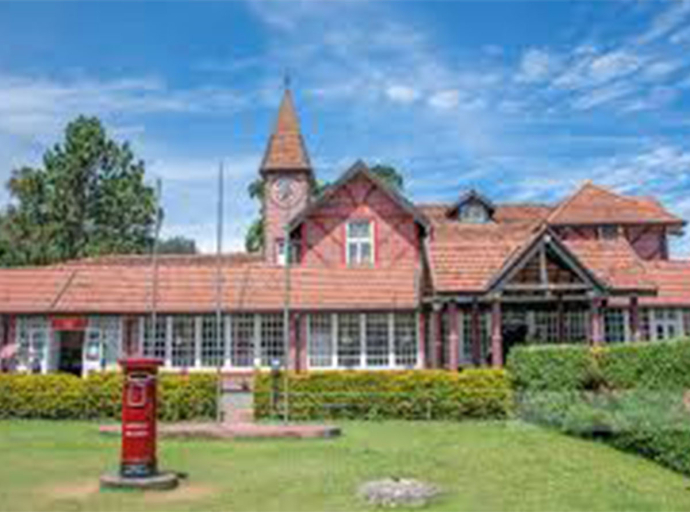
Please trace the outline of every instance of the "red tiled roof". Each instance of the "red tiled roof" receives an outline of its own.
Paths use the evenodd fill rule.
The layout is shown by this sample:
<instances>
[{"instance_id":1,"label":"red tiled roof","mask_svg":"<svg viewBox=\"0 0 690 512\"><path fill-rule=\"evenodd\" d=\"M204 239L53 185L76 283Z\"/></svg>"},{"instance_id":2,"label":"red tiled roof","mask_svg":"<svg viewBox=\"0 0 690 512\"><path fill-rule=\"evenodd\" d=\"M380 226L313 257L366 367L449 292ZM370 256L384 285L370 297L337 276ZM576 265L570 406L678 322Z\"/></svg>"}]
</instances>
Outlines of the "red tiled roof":
<instances>
[{"instance_id":1,"label":"red tiled roof","mask_svg":"<svg viewBox=\"0 0 690 512\"><path fill-rule=\"evenodd\" d=\"M564 245L588 268L600 279L614 289L621 291L625 290L632 291L653 292L656 288L654 281L647 273L644 263L636 254L628 242L624 239L606 240L595 240L572 239L563 241Z\"/></svg>"},{"instance_id":2,"label":"red tiled roof","mask_svg":"<svg viewBox=\"0 0 690 512\"><path fill-rule=\"evenodd\" d=\"M522 247L533 235L538 225L534 223L521 223L514 225L490 223L482 224L448 223L436 226L432 239L427 246L433 287L438 292L479 292L484 290L494 276L504 265L509 257Z\"/></svg>"},{"instance_id":3,"label":"red tiled roof","mask_svg":"<svg viewBox=\"0 0 690 512\"><path fill-rule=\"evenodd\" d=\"M286 89L280 105L276 124L267 146L261 166L261 171L280 170L311 170L309 157L301 133L298 119L290 90Z\"/></svg>"},{"instance_id":4,"label":"red tiled roof","mask_svg":"<svg viewBox=\"0 0 690 512\"><path fill-rule=\"evenodd\" d=\"M646 270L651 279L657 284L658 288L657 296L653 297L644 297L640 299L640 303L644 305L681 305L690 306L690 260L678 260L674 261L648 261L644 262Z\"/></svg>"},{"instance_id":5,"label":"red tiled roof","mask_svg":"<svg viewBox=\"0 0 690 512\"><path fill-rule=\"evenodd\" d=\"M533 222L545 220L553 209L553 207L541 204L522 203L496 203L493 217L495 221L500 223L509 222ZM418 209L424 213L434 224L444 223L457 222L457 219L449 218L447 213L453 208L453 204L447 203L421 203L416 205Z\"/></svg>"},{"instance_id":6,"label":"red tiled roof","mask_svg":"<svg viewBox=\"0 0 690 512\"><path fill-rule=\"evenodd\" d=\"M624 196L615 193L590 183L586 183L574 194L557 206L546 220L553 225L614 224L662 223L669 224L682 224L683 220L667 212L660 203L653 198Z\"/></svg>"},{"instance_id":7,"label":"red tiled roof","mask_svg":"<svg viewBox=\"0 0 690 512\"><path fill-rule=\"evenodd\" d=\"M152 288L152 267L143 265L122 264L93 264L78 266L67 265L34 269L0 269L0 312L78 313L144 313L150 311ZM290 270L290 303L292 308L329 310L346 309L411 309L418 305L418 273L411 266L388 268L357 268L295 267ZM285 286L285 268L252 262L223 265L223 309L234 311L282 310L284 304ZM216 306L216 268L212 265L166 263L159 266L158 277L157 309L162 312L175 313L212 312Z\"/></svg>"}]
</instances>

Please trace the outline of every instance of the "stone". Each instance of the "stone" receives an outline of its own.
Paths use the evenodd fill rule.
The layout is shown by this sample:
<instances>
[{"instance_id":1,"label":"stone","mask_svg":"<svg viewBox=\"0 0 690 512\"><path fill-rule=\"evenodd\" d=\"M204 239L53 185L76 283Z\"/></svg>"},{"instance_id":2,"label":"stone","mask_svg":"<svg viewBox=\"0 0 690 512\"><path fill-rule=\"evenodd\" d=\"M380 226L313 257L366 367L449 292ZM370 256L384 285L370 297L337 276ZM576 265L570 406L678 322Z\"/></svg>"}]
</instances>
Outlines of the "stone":
<instances>
[{"instance_id":1,"label":"stone","mask_svg":"<svg viewBox=\"0 0 690 512\"><path fill-rule=\"evenodd\" d=\"M388 508L403 507L421 507L426 505L429 501L440 493L440 489L435 485L426 483L418 480L405 478L389 478L380 480L368 482L360 486L358 494L371 505Z\"/></svg>"}]
</instances>

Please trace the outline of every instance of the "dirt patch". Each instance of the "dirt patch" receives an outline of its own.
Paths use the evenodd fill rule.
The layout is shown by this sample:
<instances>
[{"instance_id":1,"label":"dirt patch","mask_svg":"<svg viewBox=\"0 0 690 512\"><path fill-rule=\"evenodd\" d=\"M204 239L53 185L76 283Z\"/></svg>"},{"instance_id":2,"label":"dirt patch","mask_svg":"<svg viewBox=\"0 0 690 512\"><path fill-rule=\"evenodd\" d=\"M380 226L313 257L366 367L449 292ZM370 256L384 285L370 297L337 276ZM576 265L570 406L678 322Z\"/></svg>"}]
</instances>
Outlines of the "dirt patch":
<instances>
[{"instance_id":1,"label":"dirt patch","mask_svg":"<svg viewBox=\"0 0 690 512\"><path fill-rule=\"evenodd\" d=\"M189 483L183 481L176 489L165 491L146 491L144 494L146 501L153 503L164 503L180 501L194 501L203 499L214 494L215 490L211 487Z\"/></svg>"},{"instance_id":2,"label":"dirt patch","mask_svg":"<svg viewBox=\"0 0 690 512\"><path fill-rule=\"evenodd\" d=\"M46 495L54 499L79 499L86 498L90 495L97 493L99 490L99 483L97 479L92 481L54 486L46 490L45 495Z\"/></svg>"}]
</instances>

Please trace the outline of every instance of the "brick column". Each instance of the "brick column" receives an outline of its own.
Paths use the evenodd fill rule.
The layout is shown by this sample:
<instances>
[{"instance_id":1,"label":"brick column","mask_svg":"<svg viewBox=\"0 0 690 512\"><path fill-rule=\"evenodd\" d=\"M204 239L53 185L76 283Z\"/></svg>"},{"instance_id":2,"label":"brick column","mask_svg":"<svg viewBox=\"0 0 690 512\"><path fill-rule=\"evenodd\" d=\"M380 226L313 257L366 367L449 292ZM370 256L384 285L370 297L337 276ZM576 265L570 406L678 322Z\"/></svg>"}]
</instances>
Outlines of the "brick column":
<instances>
[{"instance_id":1,"label":"brick column","mask_svg":"<svg viewBox=\"0 0 690 512\"><path fill-rule=\"evenodd\" d=\"M430 368L439 368L440 364L440 355L439 348L442 342L441 337L441 304L433 304L430 319L431 344L430 345Z\"/></svg>"},{"instance_id":2,"label":"brick column","mask_svg":"<svg viewBox=\"0 0 690 512\"><path fill-rule=\"evenodd\" d=\"M590 340L592 345L600 345L604 340L604 331L602 310L603 306L602 299L598 298L594 298L591 304L590 327Z\"/></svg>"},{"instance_id":3,"label":"brick column","mask_svg":"<svg viewBox=\"0 0 690 512\"><path fill-rule=\"evenodd\" d=\"M417 314L418 316L418 366L421 368L427 368L426 351L427 342L426 335L426 318L423 311L420 310Z\"/></svg>"},{"instance_id":4,"label":"brick column","mask_svg":"<svg viewBox=\"0 0 690 512\"><path fill-rule=\"evenodd\" d=\"M449 325L449 354L448 369L452 371L457 371L459 364L459 343L458 320L458 310L456 302L452 302L448 305Z\"/></svg>"},{"instance_id":5,"label":"brick column","mask_svg":"<svg viewBox=\"0 0 690 512\"><path fill-rule=\"evenodd\" d=\"M496 299L492 304L491 319L491 337L492 367L503 367L503 349L502 326L502 313L500 300Z\"/></svg>"},{"instance_id":6,"label":"brick column","mask_svg":"<svg viewBox=\"0 0 690 512\"><path fill-rule=\"evenodd\" d=\"M631 341L640 341L641 337L640 328L639 315L638 298L639 297L635 296L630 297L629 312L629 326Z\"/></svg>"},{"instance_id":7,"label":"brick column","mask_svg":"<svg viewBox=\"0 0 690 512\"><path fill-rule=\"evenodd\" d=\"M473 362L475 366L479 366L483 363L481 359L481 324L480 326L481 318L480 311L478 302L475 301L472 305L471 312L471 349Z\"/></svg>"}]
</instances>

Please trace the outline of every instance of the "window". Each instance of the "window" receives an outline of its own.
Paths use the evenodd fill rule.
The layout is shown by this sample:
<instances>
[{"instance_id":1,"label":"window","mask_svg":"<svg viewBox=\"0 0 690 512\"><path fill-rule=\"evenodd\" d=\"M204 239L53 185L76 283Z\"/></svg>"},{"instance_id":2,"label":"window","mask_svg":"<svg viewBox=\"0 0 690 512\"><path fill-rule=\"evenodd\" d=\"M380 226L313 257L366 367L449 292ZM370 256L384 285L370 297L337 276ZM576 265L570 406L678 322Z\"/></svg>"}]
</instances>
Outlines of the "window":
<instances>
[{"instance_id":1,"label":"window","mask_svg":"<svg viewBox=\"0 0 690 512\"><path fill-rule=\"evenodd\" d=\"M471 202L464 205L460 210L460 220L464 222L475 223L485 223L488 219L488 215L485 207L481 203L477 202Z\"/></svg>"},{"instance_id":2,"label":"window","mask_svg":"<svg viewBox=\"0 0 690 512\"><path fill-rule=\"evenodd\" d=\"M102 347L104 351L102 356L107 364L111 365L116 363L120 355L121 337L120 318L116 316L95 316L89 318L88 327L86 334L86 341Z\"/></svg>"},{"instance_id":3,"label":"window","mask_svg":"<svg viewBox=\"0 0 690 512\"><path fill-rule=\"evenodd\" d=\"M154 334L153 324L151 316L147 316L143 318L143 352L145 356L158 358L162 359L166 359L166 341L167 319L165 316L157 315L156 320L156 328Z\"/></svg>"},{"instance_id":4,"label":"window","mask_svg":"<svg viewBox=\"0 0 690 512\"><path fill-rule=\"evenodd\" d=\"M244 313L231 316L231 365L238 367L250 367L254 365L255 329L255 322L253 314Z\"/></svg>"},{"instance_id":5,"label":"window","mask_svg":"<svg viewBox=\"0 0 690 512\"><path fill-rule=\"evenodd\" d=\"M615 240L618 236L619 230L617 225L607 225L599 227L599 238L606 240Z\"/></svg>"},{"instance_id":6,"label":"window","mask_svg":"<svg viewBox=\"0 0 690 512\"><path fill-rule=\"evenodd\" d=\"M359 314L348 313L338 315L338 334L337 361L339 367L350 368L360 366L361 342L361 323Z\"/></svg>"},{"instance_id":7,"label":"window","mask_svg":"<svg viewBox=\"0 0 690 512\"><path fill-rule=\"evenodd\" d=\"M589 334L589 311L582 309L580 310L569 310L565 312L565 337L567 342L583 342L588 340Z\"/></svg>"},{"instance_id":8,"label":"window","mask_svg":"<svg viewBox=\"0 0 690 512\"><path fill-rule=\"evenodd\" d=\"M651 332L650 315L651 311L646 308L640 308L639 313L639 321L640 337L641 341L649 341L652 337Z\"/></svg>"},{"instance_id":9,"label":"window","mask_svg":"<svg viewBox=\"0 0 690 512\"><path fill-rule=\"evenodd\" d=\"M469 363L473 361L472 338L472 311L469 309L462 313L462 322L463 322L461 339L463 344L461 348L460 355L461 362ZM479 318L480 354L480 360L485 361L490 348L490 328L491 316L489 311L479 311Z\"/></svg>"},{"instance_id":10,"label":"window","mask_svg":"<svg viewBox=\"0 0 690 512\"><path fill-rule=\"evenodd\" d=\"M201 366L210 367L216 367L223 366L224 362L225 332L225 326L227 321L227 317L221 316L220 321L216 315L206 315L202 317L201 348Z\"/></svg>"},{"instance_id":11,"label":"window","mask_svg":"<svg viewBox=\"0 0 690 512\"><path fill-rule=\"evenodd\" d=\"M286 245L284 239L280 238L275 241L276 246L275 250L276 256L276 263L280 266L284 266L286 262L286 256L285 251ZM293 240L291 245L290 258L289 260L291 264L299 261L300 255L300 245L298 241Z\"/></svg>"},{"instance_id":12,"label":"window","mask_svg":"<svg viewBox=\"0 0 690 512\"><path fill-rule=\"evenodd\" d=\"M280 361L281 365L284 362L285 348L284 318L282 313L277 313L273 314L264 314L260 315L261 336L261 357L260 366L271 367L274 360Z\"/></svg>"},{"instance_id":13,"label":"window","mask_svg":"<svg viewBox=\"0 0 690 512\"><path fill-rule=\"evenodd\" d=\"M32 316L30 317L20 317L17 319L16 332L16 337L18 346L17 359L18 365L30 371L35 360L39 360L41 367L41 371L47 370L48 356L48 344L50 336L50 328L49 323L46 317L38 316Z\"/></svg>"},{"instance_id":14,"label":"window","mask_svg":"<svg viewBox=\"0 0 690 512\"><path fill-rule=\"evenodd\" d=\"M690 309L682 309L683 324L684 336L689 337L690 337Z\"/></svg>"},{"instance_id":15,"label":"window","mask_svg":"<svg viewBox=\"0 0 690 512\"><path fill-rule=\"evenodd\" d=\"M385 366L389 365L389 315L381 312L376 314L366 314L366 365L374 367Z\"/></svg>"},{"instance_id":16,"label":"window","mask_svg":"<svg viewBox=\"0 0 690 512\"><path fill-rule=\"evenodd\" d=\"M557 343L562 340L558 339L558 311L538 310L535 313L535 340L544 343Z\"/></svg>"},{"instance_id":17,"label":"window","mask_svg":"<svg viewBox=\"0 0 690 512\"><path fill-rule=\"evenodd\" d=\"M417 353L418 349L416 341L417 337L417 325L414 313L394 313L394 350L395 360L394 362L396 366L411 367L416 365L417 361Z\"/></svg>"},{"instance_id":18,"label":"window","mask_svg":"<svg viewBox=\"0 0 690 512\"><path fill-rule=\"evenodd\" d=\"M367 220L350 221L346 226L347 232L347 263L350 265L372 264L374 260L373 249L373 235L372 222Z\"/></svg>"},{"instance_id":19,"label":"window","mask_svg":"<svg viewBox=\"0 0 690 512\"><path fill-rule=\"evenodd\" d=\"M174 316L172 322L172 367L193 367L195 364L195 316L179 315L181 316Z\"/></svg>"},{"instance_id":20,"label":"window","mask_svg":"<svg viewBox=\"0 0 690 512\"><path fill-rule=\"evenodd\" d=\"M626 315L623 309L615 308L617 309L605 309L604 314L604 320L605 342L621 342L625 341L626 335Z\"/></svg>"},{"instance_id":21,"label":"window","mask_svg":"<svg viewBox=\"0 0 690 512\"><path fill-rule=\"evenodd\" d=\"M335 340L333 339L332 314L313 314L309 316L309 367L319 368L330 367L333 365L333 357Z\"/></svg>"},{"instance_id":22,"label":"window","mask_svg":"<svg viewBox=\"0 0 690 512\"><path fill-rule=\"evenodd\" d=\"M655 330L655 340L662 340L675 338L681 335L681 320L679 317L679 310L670 308L659 308L653 310Z\"/></svg>"}]
</instances>

